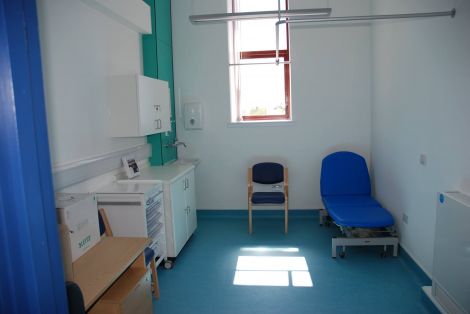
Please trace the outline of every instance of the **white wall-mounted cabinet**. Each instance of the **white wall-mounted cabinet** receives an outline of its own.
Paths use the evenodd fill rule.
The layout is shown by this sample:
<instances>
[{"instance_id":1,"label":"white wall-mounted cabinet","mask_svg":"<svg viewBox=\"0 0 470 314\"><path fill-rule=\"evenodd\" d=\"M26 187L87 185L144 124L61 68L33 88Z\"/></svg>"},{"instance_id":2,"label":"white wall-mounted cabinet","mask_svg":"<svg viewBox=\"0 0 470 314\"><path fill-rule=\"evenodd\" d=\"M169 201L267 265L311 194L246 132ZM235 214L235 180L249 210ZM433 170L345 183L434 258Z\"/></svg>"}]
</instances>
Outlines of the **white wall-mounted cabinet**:
<instances>
[{"instance_id":1,"label":"white wall-mounted cabinet","mask_svg":"<svg viewBox=\"0 0 470 314\"><path fill-rule=\"evenodd\" d=\"M110 76L108 87L108 103L110 111L110 126L111 136L116 137L131 137L144 136L157 133L167 132L171 130L170 115L171 117L170 104L170 96L168 82L155 79L139 75Z\"/></svg>"}]
</instances>

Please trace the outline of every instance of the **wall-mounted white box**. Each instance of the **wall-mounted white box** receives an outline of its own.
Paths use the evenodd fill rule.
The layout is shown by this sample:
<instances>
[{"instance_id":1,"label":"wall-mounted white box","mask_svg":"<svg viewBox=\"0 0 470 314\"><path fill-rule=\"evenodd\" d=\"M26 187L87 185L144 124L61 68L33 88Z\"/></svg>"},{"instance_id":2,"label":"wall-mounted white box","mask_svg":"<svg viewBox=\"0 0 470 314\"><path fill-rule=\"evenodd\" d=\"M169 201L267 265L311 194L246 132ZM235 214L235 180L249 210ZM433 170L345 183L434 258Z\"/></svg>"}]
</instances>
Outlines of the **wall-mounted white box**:
<instances>
[{"instance_id":1,"label":"wall-mounted white box","mask_svg":"<svg viewBox=\"0 0 470 314\"><path fill-rule=\"evenodd\" d=\"M193 103L188 103L184 104L184 125L185 129L203 129L203 113L202 104L198 102L191 102Z\"/></svg>"},{"instance_id":2,"label":"wall-mounted white box","mask_svg":"<svg viewBox=\"0 0 470 314\"><path fill-rule=\"evenodd\" d=\"M69 241L69 243L63 243L62 247L69 247L71 252L62 252L66 254L71 253L71 258L73 262L90 249L100 240L97 205L96 197L91 194L82 194L56 193L56 206L58 217L58 223L67 226L68 232L68 236L61 239L63 241Z\"/></svg>"},{"instance_id":3,"label":"wall-mounted white box","mask_svg":"<svg viewBox=\"0 0 470 314\"><path fill-rule=\"evenodd\" d=\"M125 75L121 76L113 76L109 78L108 87L108 104L111 116L110 119L110 126L111 136L116 137L136 137L149 135L157 133L167 132L171 130L170 115L170 92L168 82L147 77L140 75Z\"/></svg>"}]
</instances>

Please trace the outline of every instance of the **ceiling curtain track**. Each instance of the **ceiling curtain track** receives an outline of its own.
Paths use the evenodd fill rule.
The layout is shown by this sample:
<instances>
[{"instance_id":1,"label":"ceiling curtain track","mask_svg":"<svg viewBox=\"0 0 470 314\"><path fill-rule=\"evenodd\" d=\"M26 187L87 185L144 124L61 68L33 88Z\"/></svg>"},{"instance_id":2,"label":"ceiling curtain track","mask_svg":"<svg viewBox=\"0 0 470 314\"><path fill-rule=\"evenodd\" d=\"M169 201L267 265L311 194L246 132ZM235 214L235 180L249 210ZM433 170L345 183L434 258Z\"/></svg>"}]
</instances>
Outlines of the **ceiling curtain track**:
<instances>
[{"instance_id":1,"label":"ceiling curtain track","mask_svg":"<svg viewBox=\"0 0 470 314\"><path fill-rule=\"evenodd\" d=\"M297 10L280 10L280 0L278 0L278 10L274 11L241 12L233 13L227 13L200 15L193 15L189 16L190 22L195 23L226 22L239 20L243 20L267 18L277 18L278 21L275 23L276 33L276 53L275 64L281 64L279 57L279 26L283 24L306 23L339 22L358 21L397 19L424 18L448 16L455 17L456 11L455 7L449 11L445 11L418 13L399 14L377 15L349 16L345 16L331 17L332 8L303 9ZM229 64L232 65L239 65L237 64Z\"/></svg>"},{"instance_id":2,"label":"ceiling curtain track","mask_svg":"<svg viewBox=\"0 0 470 314\"><path fill-rule=\"evenodd\" d=\"M276 59L275 63L280 65L279 54L279 26L283 24L306 23L336 22L358 21L371 20L403 19L416 18L423 18L436 17L449 16L454 18L456 13L455 7L453 10L447 11L430 12L422 13L399 14L379 15L351 16L329 17L321 17L313 19L308 18L306 19L288 19L282 20L279 18L275 25L276 29Z\"/></svg>"},{"instance_id":3,"label":"ceiling curtain track","mask_svg":"<svg viewBox=\"0 0 470 314\"><path fill-rule=\"evenodd\" d=\"M313 9L282 10L247 12L225 13L216 14L194 15L189 16L189 20L194 24L203 23L226 22L240 20L261 19L274 18L278 18L279 21L281 17L282 18L306 18L325 17L330 15L332 10L331 8L317 8Z\"/></svg>"}]
</instances>

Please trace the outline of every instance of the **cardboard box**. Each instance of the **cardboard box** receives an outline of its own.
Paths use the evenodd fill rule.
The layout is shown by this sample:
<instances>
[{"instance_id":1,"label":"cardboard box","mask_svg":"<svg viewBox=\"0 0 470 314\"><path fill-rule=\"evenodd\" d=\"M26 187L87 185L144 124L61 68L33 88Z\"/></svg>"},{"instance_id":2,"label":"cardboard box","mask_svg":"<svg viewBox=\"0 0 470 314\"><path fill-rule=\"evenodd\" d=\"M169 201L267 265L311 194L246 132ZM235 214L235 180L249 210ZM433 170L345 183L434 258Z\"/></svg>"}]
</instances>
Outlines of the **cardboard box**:
<instances>
[{"instance_id":1,"label":"cardboard box","mask_svg":"<svg viewBox=\"0 0 470 314\"><path fill-rule=\"evenodd\" d=\"M70 247L72 263L76 260L97 243L100 239L97 204L96 197L91 194L80 194L56 193L56 205L58 217L58 223L66 226L68 230L68 237L62 237L62 241L68 241L70 242L62 245L63 248Z\"/></svg>"}]
</instances>

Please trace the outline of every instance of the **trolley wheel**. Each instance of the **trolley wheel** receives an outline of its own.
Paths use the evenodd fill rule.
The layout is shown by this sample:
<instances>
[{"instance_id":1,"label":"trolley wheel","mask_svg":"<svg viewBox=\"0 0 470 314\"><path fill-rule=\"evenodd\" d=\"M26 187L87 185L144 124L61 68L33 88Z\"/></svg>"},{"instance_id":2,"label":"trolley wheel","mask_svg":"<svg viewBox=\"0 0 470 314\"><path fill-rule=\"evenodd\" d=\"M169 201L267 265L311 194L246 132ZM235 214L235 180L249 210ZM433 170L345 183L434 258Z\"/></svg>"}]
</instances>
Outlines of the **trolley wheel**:
<instances>
[{"instance_id":1,"label":"trolley wheel","mask_svg":"<svg viewBox=\"0 0 470 314\"><path fill-rule=\"evenodd\" d=\"M164 268L168 270L172 269L173 267L173 262L170 260L166 260L164 263Z\"/></svg>"},{"instance_id":2,"label":"trolley wheel","mask_svg":"<svg viewBox=\"0 0 470 314\"><path fill-rule=\"evenodd\" d=\"M345 252L340 252L339 254L340 258L345 258Z\"/></svg>"}]
</instances>

